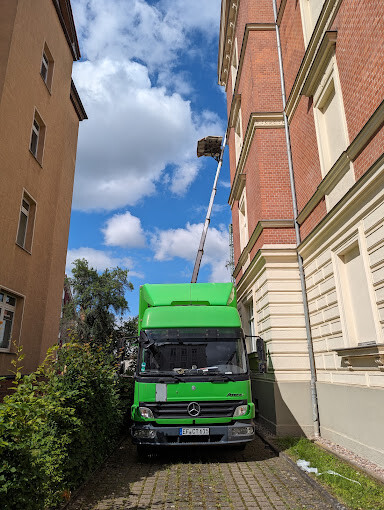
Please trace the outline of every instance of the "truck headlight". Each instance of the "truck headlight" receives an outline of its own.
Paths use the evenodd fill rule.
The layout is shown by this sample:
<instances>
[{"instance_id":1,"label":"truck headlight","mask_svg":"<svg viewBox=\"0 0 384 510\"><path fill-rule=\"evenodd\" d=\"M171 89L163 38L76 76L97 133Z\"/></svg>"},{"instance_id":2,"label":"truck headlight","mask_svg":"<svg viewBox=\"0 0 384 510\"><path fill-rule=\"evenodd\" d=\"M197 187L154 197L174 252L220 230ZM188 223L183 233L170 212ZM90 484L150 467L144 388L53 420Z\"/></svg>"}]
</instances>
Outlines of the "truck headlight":
<instances>
[{"instance_id":1,"label":"truck headlight","mask_svg":"<svg viewBox=\"0 0 384 510\"><path fill-rule=\"evenodd\" d=\"M154 417L153 413L150 408L144 407L139 407L139 412L142 417L148 419L153 419Z\"/></svg>"},{"instance_id":2,"label":"truck headlight","mask_svg":"<svg viewBox=\"0 0 384 510\"><path fill-rule=\"evenodd\" d=\"M236 417L242 416L246 414L247 414L248 406L249 405L239 405L235 410L233 416Z\"/></svg>"}]
</instances>

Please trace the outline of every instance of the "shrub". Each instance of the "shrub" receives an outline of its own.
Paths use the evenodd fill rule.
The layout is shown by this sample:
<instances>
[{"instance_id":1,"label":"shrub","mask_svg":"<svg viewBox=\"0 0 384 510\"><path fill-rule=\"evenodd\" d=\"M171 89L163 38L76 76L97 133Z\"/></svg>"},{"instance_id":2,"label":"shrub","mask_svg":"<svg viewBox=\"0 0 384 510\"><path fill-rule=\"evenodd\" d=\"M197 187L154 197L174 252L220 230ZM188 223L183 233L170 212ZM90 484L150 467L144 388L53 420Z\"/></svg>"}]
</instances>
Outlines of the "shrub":
<instances>
[{"instance_id":1,"label":"shrub","mask_svg":"<svg viewBox=\"0 0 384 510\"><path fill-rule=\"evenodd\" d=\"M22 378L19 369L16 373L14 394L6 397L0 407L0 508L7 510L37 510L56 507L69 497L71 491L80 484L114 447L119 434L123 415L113 357L103 347L86 344L68 343L59 350L52 350L37 372Z\"/></svg>"}]
</instances>

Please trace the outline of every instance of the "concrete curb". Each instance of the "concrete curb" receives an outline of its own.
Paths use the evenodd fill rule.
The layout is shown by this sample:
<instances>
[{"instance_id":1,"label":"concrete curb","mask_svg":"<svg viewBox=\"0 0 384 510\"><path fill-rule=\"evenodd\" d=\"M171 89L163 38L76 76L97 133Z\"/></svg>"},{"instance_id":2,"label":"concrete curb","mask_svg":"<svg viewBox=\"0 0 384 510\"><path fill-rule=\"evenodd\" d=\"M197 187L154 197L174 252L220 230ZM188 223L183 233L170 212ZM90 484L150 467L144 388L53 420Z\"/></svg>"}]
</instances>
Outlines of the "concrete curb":
<instances>
[{"instance_id":1,"label":"concrete curb","mask_svg":"<svg viewBox=\"0 0 384 510\"><path fill-rule=\"evenodd\" d=\"M333 449L315 440L314 443L319 447L323 449L327 452L330 453L344 462L348 463L358 471L362 472L366 475L371 478L375 481L379 483L384 484L384 477L380 476L375 472L368 468L360 465L358 462L353 460L339 452L334 451Z\"/></svg>"},{"instance_id":2,"label":"concrete curb","mask_svg":"<svg viewBox=\"0 0 384 510\"><path fill-rule=\"evenodd\" d=\"M299 476L305 480L308 483L316 490L327 500L334 510L351 510L341 503L333 496L320 484L297 466L297 464L286 454L278 449L273 443L260 433L260 431L256 430L256 433L264 443L268 445L269 448L280 457L284 458L295 470Z\"/></svg>"}]
</instances>

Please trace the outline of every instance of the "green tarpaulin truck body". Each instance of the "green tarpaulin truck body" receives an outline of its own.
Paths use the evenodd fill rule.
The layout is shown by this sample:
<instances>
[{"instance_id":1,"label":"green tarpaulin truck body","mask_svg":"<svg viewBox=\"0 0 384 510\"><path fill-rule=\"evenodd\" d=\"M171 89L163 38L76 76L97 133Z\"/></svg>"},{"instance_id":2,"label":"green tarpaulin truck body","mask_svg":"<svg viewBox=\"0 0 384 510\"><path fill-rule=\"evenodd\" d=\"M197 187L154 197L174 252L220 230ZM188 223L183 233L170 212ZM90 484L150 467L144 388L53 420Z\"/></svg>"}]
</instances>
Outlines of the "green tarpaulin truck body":
<instances>
[{"instance_id":1,"label":"green tarpaulin truck body","mask_svg":"<svg viewBox=\"0 0 384 510\"><path fill-rule=\"evenodd\" d=\"M134 403L132 407L133 424L131 429L133 441L139 445L228 444L243 445L254 438L254 405L251 399L250 376L244 338L236 305L236 295L233 283L203 283L195 284L143 285L140 290L139 319L140 346L135 377Z\"/></svg>"}]
</instances>

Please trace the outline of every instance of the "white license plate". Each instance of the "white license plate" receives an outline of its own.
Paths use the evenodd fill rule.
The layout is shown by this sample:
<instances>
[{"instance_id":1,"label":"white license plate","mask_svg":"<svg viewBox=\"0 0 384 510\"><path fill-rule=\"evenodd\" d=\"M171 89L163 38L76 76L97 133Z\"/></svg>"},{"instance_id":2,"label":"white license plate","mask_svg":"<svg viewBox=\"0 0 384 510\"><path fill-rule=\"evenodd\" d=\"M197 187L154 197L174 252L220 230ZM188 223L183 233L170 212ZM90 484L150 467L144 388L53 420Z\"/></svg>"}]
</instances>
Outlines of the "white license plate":
<instances>
[{"instance_id":1,"label":"white license plate","mask_svg":"<svg viewBox=\"0 0 384 510\"><path fill-rule=\"evenodd\" d=\"M199 435L209 435L209 428L180 428L179 431L179 435L181 436L194 435L192 436Z\"/></svg>"}]
</instances>

